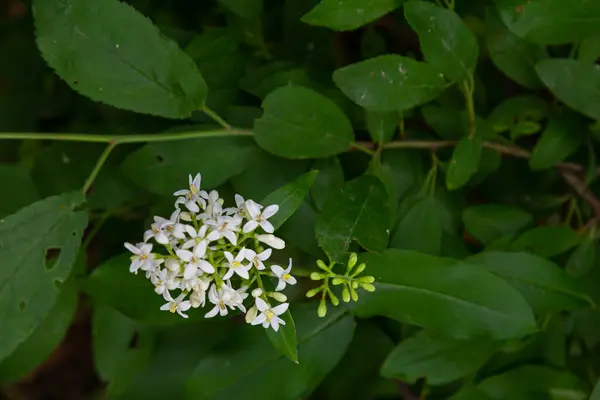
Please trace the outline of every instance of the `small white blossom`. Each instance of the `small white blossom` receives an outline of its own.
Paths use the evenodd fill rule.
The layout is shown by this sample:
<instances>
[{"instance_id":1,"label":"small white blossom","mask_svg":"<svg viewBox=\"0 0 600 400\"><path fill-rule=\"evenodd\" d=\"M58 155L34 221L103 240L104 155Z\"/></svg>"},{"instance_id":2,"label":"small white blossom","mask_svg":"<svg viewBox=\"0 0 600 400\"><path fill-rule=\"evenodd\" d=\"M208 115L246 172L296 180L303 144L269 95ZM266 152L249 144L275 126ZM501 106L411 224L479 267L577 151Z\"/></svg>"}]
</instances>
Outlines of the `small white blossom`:
<instances>
[{"instance_id":1,"label":"small white blossom","mask_svg":"<svg viewBox=\"0 0 600 400\"><path fill-rule=\"evenodd\" d=\"M169 273L170 271L166 269L162 269L152 276L151 282L154 284L156 293L163 296L166 301L172 301L172 298L169 292L169 282L172 286L172 281L174 277Z\"/></svg>"},{"instance_id":2,"label":"small white blossom","mask_svg":"<svg viewBox=\"0 0 600 400\"><path fill-rule=\"evenodd\" d=\"M243 300L247 298L248 296L247 289L249 289L245 286L242 286L242 287L234 291L232 298L229 305L233 308L237 308L241 310L241 311L245 313L246 309L244 305L243 304Z\"/></svg>"},{"instance_id":3,"label":"small white blossom","mask_svg":"<svg viewBox=\"0 0 600 400\"><path fill-rule=\"evenodd\" d=\"M285 248L285 242L281 239L271 234L262 234L256 236L257 239L275 249L280 249L278 250Z\"/></svg>"},{"instance_id":4,"label":"small white blossom","mask_svg":"<svg viewBox=\"0 0 600 400\"><path fill-rule=\"evenodd\" d=\"M181 268L181 265L179 260L173 257L170 257L166 259L165 263L165 267L169 270L173 272L179 272Z\"/></svg>"},{"instance_id":5,"label":"small white blossom","mask_svg":"<svg viewBox=\"0 0 600 400\"><path fill-rule=\"evenodd\" d=\"M251 267L250 263L245 265L241 263L246 259L246 249L242 248L239 252L234 258L233 254L227 251L223 252L228 262L225 264L229 269L223 277L223 279L227 280L235 273L244 279L249 279L249 274L248 272Z\"/></svg>"},{"instance_id":6,"label":"small white blossom","mask_svg":"<svg viewBox=\"0 0 600 400\"><path fill-rule=\"evenodd\" d=\"M259 225L266 233L273 233L274 229L273 225L266 220L278 212L279 206L277 205L271 205L267 207L261 212L262 206L252 200L247 200L245 204L246 210L250 217L248 222L244 225L243 230L244 233L248 233L254 231Z\"/></svg>"},{"instance_id":7,"label":"small white blossom","mask_svg":"<svg viewBox=\"0 0 600 400\"><path fill-rule=\"evenodd\" d=\"M182 245L182 249L187 249L195 246L199 244L202 240L206 238L206 235L208 228L207 224L202 226L197 230L193 227L189 225L185 225L185 229L191 239L187 241Z\"/></svg>"},{"instance_id":8,"label":"small white blossom","mask_svg":"<svg viewBox=\"0 0 600 400\"><path fill-rule=\"evenodd\" d=\"M296 284L297 280L290 274L292 267L292 260L290 257L288 267L284 270L281 266L277 265L270 266L272 271L279 280L276 288L274 289L277 291L283 290L287 284L292 285Z\"/></svg>"},{"instance_id":9,"label":"small white blossom","mask_svg":"<svg viewBox=\"0 0 600 400\"><path fill-rule=\"evenodd\" d=\"M250 249L246 249L246 259L252 263L257 270L264 270L265 268L263 261L266 261L270 257L272 253L272 249L267 249L262 252L258 254L254 251Z\"/></svg>"},{"instance_id":10,"label":"small white blossom","mask_svg":"<svg viewBox=\"0 0 600 400\"><path fill-rule=\"evenodd\" d=\"M256 298L261 296L263 294L263 290L260 288L255 288L251 293L252 297Z\"/></svg>"},{"instance_id":11,"label":"small white blossom","mask_svg":"<svg viewBox=\"0 0 600 400\"><path fill-rule=\"evenodd\" d=\"M178 197L175 203L175 208L180 204L184 204L189 211L193 213L197 213L200 211L199 204L204 208L206 207L206 201L201 197L200 192L201 175L198 174L192 179L191 173L189 176L189 189L185 189L177 191L173 194Z\"/></svg>"},{"instance_id":12,"label":"small white blossom","mask_svg":"<svg viewBox=\"0 0 600 400\"><path fill-rule=\"evenodd\" d=\"M208 240L211 241L217 240L224 237L232 244L235 246L237 245L237 233L235 233L239 231L239 226L242 221L238 216L230 217L226 216L218 217L216 221L207 220L205 224L214 226L215 228L207 237Z\"/></svg>"},{"instance_id":13,"label":"small white blossom","mask_svg":"<svg viewBox=\"0 0 600 400\"><path fill-rule=\"evenodd\" d=\"M288 311L289 303L284 303L272 308L260 297L256 299L256 306L261 313L252 320L251 324L254 325L262 324L264 328L268 328L270 326L276 331L278 331L280 325L285 325L285 321L278 316Z\"/></svg>"},{"instance_id":14,"label":"small white blossom","mask_svg":"<svg viewBox=\"0 0 600 400\"><path fill-rule=\"evenodd\" d=\"M146 243L139 243L135 246L129 243L125 243L124 245L133 255L131 258L130 272L137 273L138 269L146 270L150 270L154 268L154 264L153 262L155 255L151 253L153 245Z\"/></svg>"},{"instance_id":15,"label":"small white blossom","mask_svg":"<svg viewBox=\"0 0 600 400\"><path fill-rule=\"evenodd\" d=\"M234 215L245 216L246 211L245 206L245 200L241 195L237 194L234 195L236 206L237 207L232 207L224 209L224 213L228 215Z\"/></svg>"},{"instance_id":16,"label":"small white blossom","mask_svg":"<svg viewBox=\"0 0 600 400\"><path fill-rule=\"evenodd\" d=\"M188 315L182 313L186 311L191 307L191 303L187 300L182 300L185 298L185 294L180 294L177 298L167 303L160 307L161 310L168 310L172 313L176 312L184 318L188 318Z\"/></svg>"},{"instance_id":17,"label":"small white blossom","mask_svg":"<svg viewBox=\"0 0 600 400\"><path fill-rule=\"evenodd\" d=\"M201 241L199 244L194 247L193 252L187 250L181 249L176 251L177 256L187 263L185 267L184 276L185 280L196 275L198 268L204 272L211 274L215 272L214 267L207 261L203 259L206 252L207 245L205 241Z\"/></svg>"},{"instance_id":18,"label":"small white blossom","mask_svg":"<svg viewBox=\"0 0 600 400\"><path fill-rule=\"evenodd\" d=\"M208 294L208 300L215 306L205 316L205 318L211 318L219 314L222 316L228 315L228 309L227 307L231 301L235 293L230 287L226 285L222 285L217 291L216 284L213 284L210 288Z\"/></svg>"}]
</instances>

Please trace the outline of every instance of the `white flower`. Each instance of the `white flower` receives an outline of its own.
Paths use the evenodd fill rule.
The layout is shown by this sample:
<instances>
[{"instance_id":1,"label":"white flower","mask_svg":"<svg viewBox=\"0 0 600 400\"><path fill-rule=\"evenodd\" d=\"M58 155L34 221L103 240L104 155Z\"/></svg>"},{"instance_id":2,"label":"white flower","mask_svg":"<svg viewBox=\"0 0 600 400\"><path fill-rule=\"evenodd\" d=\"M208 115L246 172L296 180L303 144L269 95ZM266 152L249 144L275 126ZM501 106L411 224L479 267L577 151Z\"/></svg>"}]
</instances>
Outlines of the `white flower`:
<instances>
[{"instance_id":1,"label":"white flower","mask_svg":"<svg viewBox=\"0 0 600 400\"><path fill-rule=\"evenodd\" d=\"M281 249L285 248L285 242L281 239L271 234L262 234L256 236L257 239L273 248L277 249Z\"/></svg>"},{"instance_id":2,"label":"white flower","mask_svg":"<svg viewBox=\"0 0 600 400\"><path fill-rule=\"evenodd\" d=\"M192 277L196 275L198 269L210 274L214 273L215 271L214 267L207 261L202 259L206 252L207 245L205 241L201 241L199 244L194 247L193 252L187 250L181 249L176 251L177 256L187 263L185 269L184 274L184 278L187 279Z\"/></svg>"},{"instance_id":3,"label":"white flower","mask_svg":"<svg viewBox=\"0 0 600 400\"><path fill-rule=\"evenodd\" d=\"M274 229L273 225L266 220L278 212L279 206L277 205L271 205L267 207L261 212L262 206L252 200L247 200L245 204L246 209L250 220L244 225L243 230L244 233L248 233L254 231L259 225L266 233L273 233Z\"/></svg>"},{"instance_id":4,"label":"white flower","mask_svg":"<svg viewBox=\"0 0 600 400\"><path fill-rule=\"evenodd\" d=\"M162 269L153 274L150 281L154 284L156 293L163 296L166 301L172 301L172 298L169 292L169 288L168 288L170 281L172 281L174 277L170 274L168 269Z\"/></svg>"},{"instance_id":5,"label":"white flower","mask_svg":"<svg viewBox=\"0 0 600 400\"><path fill-rule=\"evenodd\" d=\"M274 289L277 291L283 290L287 284L292 285L296 284L296 279L290 274L292 267L292 260L290 257L288 268L284 270L281 266L277 265L270 266L272 271L279 280L276 288Z\"/></svg>"},{"instance_id":6,"label":"white flower","mask_svg":"<svg viewBox=\"0 0 600 400\"><path fill-rule=\"evenodd\" d=\"M192 286L193 293L190 295L190 299L192 307L196 308L200 306L204 307L206 299L206 292L210 286L211 282L209 278L202 277L196 279L196 284Z\"/></svg>"},{"instance_id":7,"label":"white flower","mask_svg":"<svg viewBox=\"0 0 600 400\"><path fill-rule=\"evenodd\" d=\"M183 301L186 295L182 293L175 299L167 303L160 307L161 310L168 310L172 313L176 312L184 318L188 318L188 315L182 313L186 311L191 307L190 301Z\"/></svg>"},{"instance_id":8,"label":"white flower","mask_svg":"<svg viewBox=\"0 0 600 400\"><path fill-rule=\"evenodd\" d=\"M206 237L210 241L217 240L223 237L229 240L232 245L237 246L237 234L235 233L239 231L239 226L241 223L241 218L237 217L219 216L216 221L207 220L205 224L214 226L216 228Z\"/></svg>"},{"instance_id":9,"label":"white flower","mask_svg":"<svg viewBox=\"0 0 600 400\"><path fill-rule=\"evenodd\" d=\"M243 304L243 300L247 298L248 297L248 293L246 292L248 288L249 287L243 286L237 290L234 291L232 298L229 304L229 306L233 308L232 309L237 307L239 309L243 312L245 313L246 311L245 307Z\"/></svg>"},{"instance_id":10,"label":"white flower","mask_svg":"<svg viewBox=\"0 0 600 400\"><path fill-rule=\"evenodd\" d=\"M235 215L244 216L246 211L245 206L245 202L244 198L240 195L239 194L235 194L234 196L236 204L236 207L227 208L223 211L228 215Z\"/></svg>"},{"instance_id":11,"label":"white flower","mask_svg":"<svg viewBox=\"0 0 600 400\"><path fill-rule=\"evenodd\" d=\"M124 245L128 250L134 254L131 258L130 272L137 273L138 269L146 270L146 271L154 269L155 265L153 261L155 257L155 254L151 253L153 245L146 243L139 243L135 246L129 243L125 243Z\"/></svg>"},{"instance_id":12,"label":"white flower","mask_svg":"<svg viewBox=\"0 0 600 400\"><path fill-rule=\"evenodd\" d=\"M276 331L278 331L280 325L285 325L285 321L278 316L288 311L289 303L283 303L277 306L272 308L261 298L256 298L256 306L261 313L257 317L252 320L251 324L254 325L262 324L264 328L268 328L270 326Z\"/></svg>"},{"instance_id":13,"label":"white flower","mask_svg":"<svg viewBox=\"0 0 600 400\"><path fill-rule=\"evenodd\" d=\"M234 272L239 276L244 279L249 279L249 274L248 272L251 267L250 263L245 265L241 263L246 259L246 249L242 248L234 259L233 253L226 251L223 253L228 261L227 265L229 268L225 275L223 277L224 280L230 279Z\"/></svg>"},{"instance_id":14,"label":"white flower","mask_svg":"<svg viewBox=\"0 0 600 400\"><path fill-rule=\"evenodd\" d=\"M185 239L185 229L186 225L179 223L180 210L175 210L170 216L169 220L166 220L161 228L162 230L166 230L172 237L182 240Z\"/></svg>"},{"instance_id":15,"label":"white flower","mask_svg":"<svg viewBox=\"0 0 600 400\"><path fill-rule=\"evenodd\" d=\"M246 249L246 259L252 263L257 270L264 270L265 268L263 261L266 261L271 255L273 249L267 249L262 252L258 254L254 251L250 249Z\"/></svg>"},{"instance_id":16,"label":"white flower","mask_svg":"<svg viewBox=\"0 0 600 400\"><path fill-rule=\"evenodd\" d=\"M263 294L263 290L260 288L254 288L256 289L252 290L251 295L255 298L259 297Z\"/></svg>"},{"instance_id":17,"label":"white flower","mask_svg":"<svg viewBox=\"0 0 600 400\"><path fill-rule=\"evenodd\" d=\"M165 263L165 267L171 271L174 272L179 272L181 267L180 263L177 258L172 257L170 257L166 259Z\"/></svg>"},{"instance_id":18,"label":"white flower","mask_svg":"<svg viewBox=\"0 0 600 400\"><path fill-rule=\"evenodd\" d=\"M205 239L208 228L208 225L203 225L196 231L193 227L189 225L185 225L185 229L191 239L187 241L183 244L182 249L186 249L197 245L204 239Z\"/></svg>"},{"instance_id":19,"label":"white flower","mask_svg":"<svg viewBox=\"0 0 600 400\"><path fill-rule=\"evenodd\" d=\"M211 303L215 305L205 316L205 318L211 318L219 314L223 316L227 315L228 311L227 307L231 301L234 295L235 291L228 286L224 284L217 291L216 284L214 284L209 288L208 298Z\"/></svg>"},{"instance_id":20,"label":"white flower","mask_svg":"<svg viewBox=\"0 0 600 400\"><path fill-rule=\"evenodd\" d=\"M216 190L212 190L209 194L204 191L200 192L202 197L207 200L207 204L205 208L205 212L199 215L198 218L204 220L211 218L215 218L219 216L223 213L222 205L223 201L219 196L219 194Z\"/></svg>"},{"instance_id":21,"label":"white flower","mask_svg":"<svg viewBox=\"0 0 600 400\"><path fill-rule=\"evenodd\" d=\"M189 176L189 189L185 189L177 191L173 195L182 197L178 197L175 203L175 208L180 204L184 204L185 206L190 212L197 213L200 211L198 204L202 205L203 208L206 208L206 204L205 200L201 197L200 192L201 175L198 174L192 179L191 173Z\"/></svg>"}]
</instances>

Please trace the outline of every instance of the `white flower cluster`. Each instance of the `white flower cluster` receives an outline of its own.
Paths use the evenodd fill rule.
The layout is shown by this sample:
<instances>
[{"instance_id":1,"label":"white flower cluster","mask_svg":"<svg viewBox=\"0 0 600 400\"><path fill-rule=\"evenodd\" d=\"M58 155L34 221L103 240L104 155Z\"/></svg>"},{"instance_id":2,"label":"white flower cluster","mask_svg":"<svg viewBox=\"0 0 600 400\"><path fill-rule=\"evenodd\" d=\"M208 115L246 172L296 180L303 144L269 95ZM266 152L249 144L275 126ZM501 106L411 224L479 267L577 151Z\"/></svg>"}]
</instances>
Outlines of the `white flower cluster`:
<instances>
[{"instance_id":1,"label":"white flower cluster","mask_svg":"<svg viewBox=\"0 0 600 400\"><path fill-rule=\"evenodd\" d=\"M279 211L279 205L263 206L251 200L245 200L239 195L235 195L236 207L223 208L224 201L216 191L207 192L200 189L201 177L199 173L195 178L189 177L189 189L179 190L173 194L177 197L174 210L169 219L155 217L150 229L143 234L143 242L134 245L125 242L125 247L132 252L130 271L137 274L138 270L142 270L155 287L155 291L165 299L166 303L161 308L188 318L185 312L191 308L205 307L207 297L213 308L204 317L225 316L231 310L239 309L246 314L246 321L253 325L262 324L265 328L272 327L276 332L280 325L285 323L279 316L288 309L287 297L280 292L288 284L293 285L297 280L291 275L292 259L286 269L276 265L265 266L272 253L272 249L282 249L286 246L283 240L273 235L274 226L267 220ZM264 277L275 277L279 280L274 291L265 290ZM246 311L243 301L249 296L248 291L253 285L257 286L251 292L255 304ZM152 251L157 243L165 250L161 252ZM272 301L282 303L275 306Z\"/></svg>"}]
</instances>

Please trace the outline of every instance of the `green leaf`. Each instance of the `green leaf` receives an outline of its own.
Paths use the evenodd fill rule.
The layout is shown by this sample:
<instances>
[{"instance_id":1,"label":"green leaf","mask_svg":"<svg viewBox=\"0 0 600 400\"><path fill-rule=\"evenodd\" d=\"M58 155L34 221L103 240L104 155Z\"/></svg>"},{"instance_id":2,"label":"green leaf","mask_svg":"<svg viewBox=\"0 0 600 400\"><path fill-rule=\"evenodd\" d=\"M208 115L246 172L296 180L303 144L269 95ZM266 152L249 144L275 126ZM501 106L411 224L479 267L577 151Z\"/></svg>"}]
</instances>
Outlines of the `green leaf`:
<instances>
[{"instance_id":1,"label":"green leaf","mask_svg":"<svg viewBox=\"0 0 600 400\"><path fill-rule=\"evenodd\" d=\"M460 113L455 110L444 108L434 105L426 105L421 110L422 115L427 123L441 138L451 140L458 140L464 137L463 124Z\"/></svg>"},{"instance_id":2,"label":"green leaf","mask_svg":"<svg viewBox=\"0 0 600 400\"><path fill-rule=\"evenodd\" d=\"M263 0L218 0L221 4L242 18L250 20L259 18L262 11L263 5Z\"/></svg>"},{"instance_id":3,"label":"green leaf","mask_svg":"<svg viewBox=\"0 0 600 400\"><path fill-rule=\"evenodd\" d=\"M311 189L311 196L317 210L321 211L328 197L333 193L338 191L344 185L344 173L338 158L336 157L317 159L310 167L320 171Z\"/></svg>"},{"instance_id":4,"label":"green leaf","mask_svg":"<svg viewBox=\"0 0 600 400\"><path fill-rule=\"evenodd\" d=\"M0 221L0 300L0 309L4 310L0 322L3 332L0 342L0 361L15 350L19 344L26 340L43 321L52 308L59 293L58 285L66 280L70 273L76 258L84 229L87 224L87 212L78 210L84 200L81 191L47 198L24 208Z\"/></svg>"},{"instance_id":5,"label":"green leaf","mask_svg":"<svg viewBox=\"0 0 600 400\"><path fill-rule=\"evenodd\" d=\"M187 118L204 104L207 94L207 87L195 64L174 42L162 35L152 22L125 3L115 0L92 1L88 0L34 0L33 5L38 45L45 60L74 90L94 100L127 110L170 118Z\"/></svg>"},{"instance_id":6,"label":"green leaf","mask_svg":"<svg viewBox=\"0 0 600 400\"><path fill-rule=\"evenodd\" d=\"M16 212L23 207L36 201L39 197L28 170L20 166L6 165L0 166L0 184L6 188L10 188L11 192L10 196L2 196L0 199L0 217Z\"/></svg>"},{"instance_id":7,"label":"green leaf","mask_svg":"<svg viewBox=\"0 0 600 400\"><path fill-rule=\"evenodd\" d=\"M307 396L321 381L342 357L352 338L355 322L351 316L344 315L346 311L341 308L332 309L324 319L317 317L314 304L302 304L291 310L296 319L298 328L298 348L299 364L292 363L276 351L261 330L248 326L238 328L234 338L227 341L227 345L216 349L201 360L187 386L187 396L196 399L229 399L233 397L240 399L295 399Z\"/></svg>"},{"instance_id":8,"label":"green leaf","mask_svg":"<svg viewBox=\"0 0 600 400\"><path fill-rule=\"evenodd\" d=\"M589 273L593 268L596 262L597 248L597 243L590 238L586 238L575 250L568 259L566 266L567 273L572 276L578 278L583 277Z\"/></svg>"},{"instance_id":9,"label":"green leaf","mask_svg":"<svg viewBox=\"0 0 600 400\"><path fill-rule=\"evenodd\" d=\"M282 157L293 158L319 158L331 156L348 150L354 138L352 127L348 119L335 103L328 98L310 89L302 87L289 85L277 89L269 94L262 103L264 111L263 116L255 121L254 127L255 139L259 146L269 152Z\"/></svg>"},{"instance_id":10,"label":"green leaf","mask_svg":"<svg viewBox=\"0 0 600 400\"><path fill-rule=\"evenodd\" d=\"M517 0L495 0L498 10L503 21L513 33L531 42L543 44L564 44L577 41L587 36L600 33L600 3L586 0L573 0L566 8L563 0L551 0L524 2Z\"/></svg>"},{"instance_id":11,"label":"green leaf","mask_svg":"<svg viewBox=\"0 0 600 400\"><path fill-rule=\"evenodd\" d=\"M466 79L475 69L479 52L477 39L457 14L452 10L419 0L412 0L404 5L404 14L409 24L418 34L422 52L428 64L438 71L444 74L449 80L455 81Z\"/></svg>"},{"instance_id":12,"label":"green leaf","mask_svg":"<svg viewBox=\"0 0 600 400\"><path fill-rule=\"evenodd\" d=\"M589 400L600 400L600 379L597 384L596 384Z\"/></svg>"},{"instance_id":13,"label":"green leaf","mask_svg":"<svg viewBox=\"0 0 600 400\"><path fill-rule=\"evenodd\" d=\"M382 375L389 379L400 379L412 384L421 378L426 378L428 385L443 385L474 373L497 351L500 346L492 341L484 339L466 340L461 340L435 335L426 331L422 331L416 335L401 342L390 354L383 365L381 371Z\"/></svg>"},{"instance_id":14,"label":"green leaf","mask_svg":"<svg viewBox=\"0 0 600 400\"><path fill-rule=\"evenodd\" d=\"M393 112L382 112L370 111L366 110L366 124L372 141L376 143L385 143L391 141L397 130L399 121L399 117L397 113Z\"/></svg>"},{"instance_id":15,"label":"green leaf","mask_svg":"<svg viewBox=\"0 0 600 400\"><path fill-rule=\"evenodd\" d=\"M289 183L273 192L263 199L261 204L265 205L277 204L279 208L278 212L269 220L276 230L293 214L307 196L319 173L317 170L306 173L294 181Z\"/></svg>"},{"instance_id":16,"label":"green leaf","mask_svg":"<svg viewBox=\"0 0 600 400\"><path fill-rule=\"evenodd\" d=\"M382 164L389 167L393 178L393 182L396 187L395 192L398 198L392 199L397 202L404 197L409 190L424 181L426 172L423 163L422 156L417 152L410 150L384 150L382 154Z\"/></svg>"},{"instance_id":17,"label":"green leaf","mask_svg":"<svg viewBox=\"0 0 600 400\"><path fill-rule=\"evenodd\" d=\"M436 197L428 196L418 199L399 222L392 239L390 247L401 249L413 250L432 255L440 255L442 245L443 223L443 206Z\"/></svg>"},{"instance_id":18,"label":"green leaf","mask_svg":"<svg viewBox=\"0 0 600 400\"><path fill-rule=\"evenodd\" d=\"M551 118L548 125L541 135L533 150L532 154L529 160L529 165L533 170L537 170L549 168L562 161L577 150L587 133L587 129L578 116L571 113L563 113L562 115L558 115Z\"/></svg>"},{"instance_id":19,"label":"green leaf","mask_svg":"<svg viewBox=\"0 0 600 400\"><path fill-rule=\"evenodd\" d=\"M501 279L478 266L451 259L435 257L411 251L390 249L381 254L365 253L360 260L366 263L369 274L374 276L376 290L372 293L361 293L355 312L359 315L367 317L377 315L395 319L405 323L419 326L458 339L465 339L485 336L500 340L519 337L536 331L534 317L527 303L515 289Z\"/></svg>"},{"instance_id":20,"label":"green leaf","mask_svg":"<svg viewBox=\"0 0 600 400\"><path fill-rule=\"evenodd\" d=\"M451 161L446 174L446 185L449 190L455 190L466 184L476 172L479 164L482 152L482 140L476 137L468 137L460 140L453 152Z\"/></svg>"},{"instance_id":21,"label":"green leaf","mask_svg":"<svg viewBox=\"0 0 600 400\"><path fill-rule=\"evenodd\" d=\"M382 251L387 247L389 231L388 226L389 211L387 205L387 195L385 187L376 177L365 175L347 183L341 191L329 197L324 206L322 212L317 221L315 232L319 244L332 261L345 262L347 252L351 242L355 240L363 247L369 250Z\"/></svg>"},{"instance_id":22,"label":"green leaf","mask_svg":"<svg viewBox=\"0 0 600 400\"><path fill-rule=\"evenodd\" d=\"M95 368L100 377L104 381L111 381L118 369L118 365L122 360L123 354L129 349L135 333L137 325L135 321L119 312L111 307L101 303L96 303L94 307L92 318L92 349Z\"/></svg>"},{"instance_id":23,"label":"green leaf","mask_svg":"<svg viewBox=\"0 0 600 400\"><path fill-rule=\"evenodd\" d=\"M317 218L317 214L305 200L295 212L281 227L278 231L278 236L282 237L286 242L317 258L323 259L325 255L319 247L315 237L315 229Z\"/></svg>"},{"instance_id":24,"label":"green leaf","mask_svg":"<svg viewBox=\"0 0 600 400\"><path fill-rule=\"evenodd\" d=\"M469 257L466 261L482 266L504 279L516 288L528 302L536 314L566 310L576 309L592 302L575 280L568 276L563 270L549 260L527 253L514 253L492 252L487 251Z\"/></svg>"},{"instance_id":25,"label":"green leaf","mask_svg":"<svg viewBox=\"0 0 600 400\"><path fill-rule=\"evenodd\" d=\"M377 0L366 3L360 0L321 0L321 2L302 17L302 22L316 26L323 26L338 31L353 30L376 20L397 8L407 0Z\"/></svg>"},{"instance_id":26,"label":"green leaf","mask_svg":"<svg viewBox=\"0 0 600 400\"><path fill-rule=\"evenodd\" d=\"M489 9L486 15L486 27L485 38L490 57L495 66L507 76L521 85L531 89L541 89L543 85L538 76L535 69L535 65L540 61L549 57L545 47L525 40L508 30L506 26L502 21L495 10Z\"/></svg>"},{"instance_id":27,"label":"green leaf","mask_svg":"<svg viewBox=\"0 0 600 400\"><path fill-rule=\"evenodd\" d=\"M571 59L560 59L554 58L539 62L536 66L537 72L543 82L557 98L573 109L596 120L600 119L600 110L596 105L600 100L600 70L594 65Z\"/></svg>"},{"instance_id":28,"label":"green leaf","mask_svg":"<svg viewBox=\"0 0 600 400\"><path fill-rule=\"evenodd\" d=\"M230 178L243 172L247 164L256 153L256 149L250 138L236 137L215 137L202 139L148 144L130 154L123 162L122 169L126 176L138 185L154 193L169 196L175 191L188 186L188 174L194 175L199 172L202 176L202 189L214 188L222 184Z\"/></svg>"},{"instance_id":29,"label":"green leaf","mask_svg":"<svg viewBox=\"0 0 600 400\"><path fill-rule=\"evenodd\" d=\"M60 291L51 309L40 324L27 339L23 342L5 359L0 364L0 382L5 383L14 382L23 377L33 370L51 355L52 351L59 345L71 324L76 309L78 296L77 286L70 280L61 286Z\"/></svg>"},{"instance_id":30,"label":"green leaf","mask_svg":"<svg viewBox=\"0 0 600 400\"><path fill-rule=\"evenodd\" d=\"M533 216L528 212L517 208L499 204L487 204L468 207L463 210L462 218L466 229L470 234L484 244L488 244L504 236L517 233L533 223Z\"/></svg>"},{"instance_id":31,"label":"green leaf","mask_svg":"<svg viewBox=\"0 0 600 400\"><path fill-rule=\"evenodd\" d=\"M572 399L585 400L584 388L585 387L578 377L565 371L560 371L547 366L539 365L523 365L498 375L493 376L482 381L477 387L492 399L497 400L503 400L507 399L516 400L546 399L554 398L554 394L560 393L564 393L564 399Z\"/></svg>"},{"instance_id":32,"label":"green leaf","mask_svg":"<svg viewBox=\"0 0 600 400\"><path fill-rule=\"evenodd\" d=\"M600 56L600 35L585 37L579 44L578 53L577 59L582 62L591 64L595 63Z\"/></svg>"},{"instance_id":33,"label":"green leaf","mask_svg":"<svg viewBox=\"0 0 600 400\"><path fill-rule=\"evenodd\" d=\"M442 92L446 84L440 73L426 63L416 61L410 58L396 55L383 55L344 67L335 71L333 77L335 84L355 103L369 110L383 112L404 111L434 99Z\"/></svg>"},{"instance_id":34,"label":"green leaf","mask_svg":"<svg viewBox=\"0 0 600 400\"><path fill-rule=\"evenodd\" d=\"M529 230L520 235L511 245L511 251L525 251L533 253L545 258L553 257L565 252L581 243L582 239L576 232L567 226L562 225L560 226L549 226L537 227Z\"/></svg>"},{"instance_id":35,"label":"green leaf","mask_svg":"<svg viewBox=\"0 0 600 400\"><path fill-rule=\"evenodd\" d=\"M285 325L282 325L277 332L271 329L266 330L267 335L273 346L285 356L293 362L298 363L298 357L296 331L295 323L289 310L280 317L285 321Z\"/></svg>"},{"instance_id":36,"label":"green leaf","mask_svg":"<svg viewBox=\"0 0 600 400\"><path fill-rule=\"evenodd\" d=\"M80 287L98 303L112 306L124 315L138 322L166 326L196 320L204 320L204 313L200 310L190 310L188 320L184 319L176 314L160 310L161 306L165 303L161 296L155 293L152 283L142 274L134 274L129 272L130 259L130 253L124 253L108 260L99 266L85 279L80 282Z\"/></svg>"}]
</instances>

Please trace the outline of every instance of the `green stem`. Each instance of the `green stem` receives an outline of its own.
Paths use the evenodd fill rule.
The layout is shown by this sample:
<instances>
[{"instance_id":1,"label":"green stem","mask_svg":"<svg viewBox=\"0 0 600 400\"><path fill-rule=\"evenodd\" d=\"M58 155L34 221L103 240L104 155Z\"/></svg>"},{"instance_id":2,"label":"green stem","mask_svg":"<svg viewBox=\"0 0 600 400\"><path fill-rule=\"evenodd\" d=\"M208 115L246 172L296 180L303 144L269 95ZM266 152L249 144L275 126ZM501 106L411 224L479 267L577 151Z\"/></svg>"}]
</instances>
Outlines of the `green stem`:
<instances>
[{"instance_id":1,"label":"green stem","mask_svg":"<svg viewBox=\"0 0 600 400\"><path fill-rule=\"evenodd\" d=\"M225 130L220 129L216 130L197 131L174 133L146 134L128 135L105 135L83 134L77 133L73 134L69 133L26 133L0 132L0 140L42 140L65 141L92 142L93 143L113 143L116 145L128 143L162 142L167 141L176 141L211 137L234 136L250 136L254 133L248 130L238 129Z\"/></svg>"},{"instance_id":2,"label":"green stem","mask_svg":"<svg viewBox=\"0 0 600 400\"><path fill-rule=\"evenodd\" d=\"M355 142L356 143L352 143L352 147L365 153L371 155L369 156L374 156L376 153L377 152L364 146L360 144Z\"/></svg>"},{"instance_id":3,"label":"green stem","mask_svg":"<svg viewBox=\"0 0 600 400\"><path fill-rule=\"evenodd\" d=\"M100 156L95 165L92 171L84 184L82 191L84 195L88 192L99 173L104 164L107 160L112 150L118 145L114 142L109 142L108 145Z\"/></svg>"},{"instance_id":4,"label":"green stem","mask_svg":"<svg viewBox=\"0 0 600 400\"><path fill-rule=\"evenodd\" d=\"M215 112L207 106L204 104L201 109L202 113L203 112L217 123L228 131L231 131L232 129L231 125L230 125Z\"/></svg>"},{"instance_id":5,"label":"green stem","mask_svg":"<svg viewBox=\"0 0 600 400\"><path fill-rule=\"evenodd\" d=\"M475 114L473 97L474 89L474 81L472 76L469 76L468 80L463 81L461 85L461 91L462 91L466 101L466 105L469 123L469 133L468 137L470 138L474 137L476 130L476 118Z\"/></svg>"}]
</instances>

